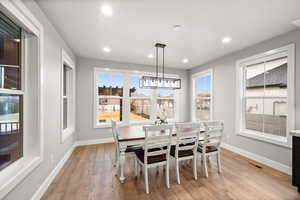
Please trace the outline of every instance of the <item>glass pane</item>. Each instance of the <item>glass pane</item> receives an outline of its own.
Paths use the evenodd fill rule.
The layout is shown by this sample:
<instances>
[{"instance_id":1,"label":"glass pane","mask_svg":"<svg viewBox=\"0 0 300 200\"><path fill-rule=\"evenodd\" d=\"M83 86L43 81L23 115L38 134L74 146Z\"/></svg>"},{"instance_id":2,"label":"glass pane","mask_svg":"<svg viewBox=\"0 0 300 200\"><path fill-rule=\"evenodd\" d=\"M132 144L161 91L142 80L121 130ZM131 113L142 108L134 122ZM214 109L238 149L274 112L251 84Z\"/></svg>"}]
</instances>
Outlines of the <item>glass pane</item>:
<instances>
[{"instance_id":1,"label":"glass pane","mask_svg":"<svg viewBox=\"0 0 300 200\"><path fill-rule=\"evenodd\" d=\"M265 67L264 63L260 63L252 65L246 67L245 71L246 81L246 95L247 97L254 96L264 96L264 85L265 77L264 72Z\"/></svg>"},{"instance_id":2,"label":"glass pane","mask_svg":"<svg viewBox=\"0 0 300 200\"><path fill-rule=\"evenodd\" d=\"M195 92L196 98L206 97L210 97L211 95L210 96L211 86L211 75L206 75L208 76L202 76L195 79Z\"/></svg>"},{"instance_id":3,"label":"glass pane","mask_svg":"<svg viewBox=\"0 0 300 200\"><path fill-rule=\"evenodd\" d=\"M97 75L98 94L100 95L109 96L123 96L123 85L124 79L122 75L112 74L101 74Z\"/></svg>"},{"instance_id":4,"label":"glass pane","mask_svg":"<svg viewBox=\"0 0 300 200\"><path fill-rule=\"evenodd\" d=\"M245 128L249 130L260 131L258 132L263 132L263 119L264 121L263 114L263 99L261 98L256 98L254 99L246 99L245 118Z\"/></svg>"},{"instance_id":5,"label":"glass pane","mask_svg":"<svg viewBox=\"0 0 300 200\"><path fill-rule=\"evenodd\" d=\"M195 112L197 121L198 120L210 120L210 115L211 101L210 97L205 98L205 97L203 98L196 98L196 110Z\"/></svg>"},{"instance_id":6,"label":"glass pane","mask_svg":"<svg viewBox=\"0 0 300 200\"><path fill-rule=\"evenodd\" d=\"M64 64L63 71L63 96L66 96L67 94L67 75L68 67L65 65Z\"/></svg>"},{"instance_id":7,"label":"glass pane","mask_svg":"<svg viewBox=\"0 0 300 200\"><path fill-rule=\"evenodd\" d=\"M277 98L271 99L264 99L264 133L268 133L273 135L286 137L287 132L286 127L288 108L287 103L287 99L283 98L275 99Z\"/></svg>"},{"instance_id":8,"label":"glass pane","mask_svg":"<svg viewBox=\"0 0 300 200\"><path fill-rule=\"evenodd\" d=\"M151 109L151 103L149 99L131 99L130 106L130 120L148 120L150 119Z\"/></svg>"},{"instance_id":9,"label":"glass pane","mask_svg":"<svg viewBox=\"0 0 300 200\"><path fill-rule=\"evenodd\" d=\"M21 38L21 28L19 27L15 24L7 17L1 12L0 13L0 65L15 65L20 66L20 62Z\"/></svg>"},{"instance_id":10,"label":"glass pane","mask_svg":"<svg viewBox=\"0 0 300 200\"><path fill-rule=\"evenodd\" d=\"M266 68L265 81L265 96L282 96L287 97L287 57L283 57L285 58L282 58L266 62L265 64Z\"/></svg>"},{"instance_id":11,"label":"glass pane","mask_svg":"<svg viewBox=\"0 0 300 200\"><path fill-rule=\"evenodd\" d=\"M69 128L68 127L68 100L69 99L65 98L63 100L63 129Z\"/></svg>"},{"instance_id":12,"label":"glass pane","mask_svg":"<svg viewBox=\"0 0 300 200\"><path fill-rule=\"evenodd\" d=\"M22 119L22 96L16 95L0 94L0 170L4 168L21 157L23 153L23 149L22 144L23 146Z\"/></svg>"},{"instance_id":13,"label":"glass pane","mask_svg":"<svg viewBox=\"0 0 300 200\"><path fill-rule=\"evenodd\" d=\"M140 88L140 77L136 76L133 76L129 77L129 85L130 89L129 93L130 97L150 97L151 95L152 90L148 89L146 89Z\"/></svg>"},{"instance_id":14,"label":"glass pane","mask_svg":"<svg viewBox=\"0 0 300 200\"><path fill-rule=\"evenodd\" d=\"M11 89L16 89L20 90L21 88L21 74L20 67L16 67L2 66L0 64L0 88Z\"/></svg>"},{"instance_id":15,"label":"glass pane","mask_svg":"<svg viewBox=\"0 0 300 200\"><path fill-rule=\"evenodd\" d=\"M113 119L117 121L122 121L122 101L121 99L113 98L99 98L98 115L98 122L101 123L107 123L111 122L111 119Z\"/></svg>"},{"instance_id":16,"label":"glass pane","mask_svg":"<svg viewBox=\"0 0 300 200\"><path fill-rule=\"evenodd\" d=\"M164 99L168 98L173 99L175 95L175 90L165 89L157 89L157 97L160 98L164 98Z\"/></svg>"},{"instance_id":17,"label":"glass pane","mask_svg":"<svg viewBox=\"0 0 300 200\"><path fill-rule=\"evenodd\" d=\"M164 118L170 119L174 119L175 117L175 111L174 113L175 108L174 99L157 99L157 116L161 118L162 119L166 119Z\"/></svg>"}]
</instances>

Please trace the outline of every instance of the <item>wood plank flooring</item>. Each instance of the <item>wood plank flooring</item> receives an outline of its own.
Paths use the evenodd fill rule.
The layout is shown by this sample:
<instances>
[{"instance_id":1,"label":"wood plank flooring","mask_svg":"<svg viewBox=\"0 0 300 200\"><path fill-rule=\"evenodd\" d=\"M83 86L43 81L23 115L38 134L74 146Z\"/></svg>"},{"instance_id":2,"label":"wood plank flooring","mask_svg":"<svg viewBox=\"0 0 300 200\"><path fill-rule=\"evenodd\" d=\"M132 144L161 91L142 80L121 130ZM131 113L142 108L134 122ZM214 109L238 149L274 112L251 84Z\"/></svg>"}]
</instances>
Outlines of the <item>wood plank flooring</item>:
<instances>
[{"instance_id":1,"label":"wood plank flooring","mask_svg":"<svg viewBox=\"0 0 300 200\"><path fill-rule=\"evenodd\" d=\"M150 188L150 195L145 194L144 179L143 173L137 177L134 176L134 164L132 159L127 159L125 171L126 177L126 183L122 185L114 174L114 169L113 165L114 157L114 144L101 144L99 145L82 146L75 149L70 158L48 189L42 199L45 200L128 200L194 200L198 199L207 200L289 200L300 199L300 197L295 187L291 186L291 177L268 167L245 158L229 151L222 149L221 160L223 170L222 174L217 174L216 162L214 157L212 157L209 165L209 178L204 178L200 164L198 164L198 181L194 180L192 174L192 168L188 165L181 167L181 184L177 185L174 164L172 161L170 176L171 189L167 189L165 185L165 177L162 167L157 172L155 168L150 170L149 178ZM254 167L256 164L263 168Z\"/></svg>"}]
</instances>

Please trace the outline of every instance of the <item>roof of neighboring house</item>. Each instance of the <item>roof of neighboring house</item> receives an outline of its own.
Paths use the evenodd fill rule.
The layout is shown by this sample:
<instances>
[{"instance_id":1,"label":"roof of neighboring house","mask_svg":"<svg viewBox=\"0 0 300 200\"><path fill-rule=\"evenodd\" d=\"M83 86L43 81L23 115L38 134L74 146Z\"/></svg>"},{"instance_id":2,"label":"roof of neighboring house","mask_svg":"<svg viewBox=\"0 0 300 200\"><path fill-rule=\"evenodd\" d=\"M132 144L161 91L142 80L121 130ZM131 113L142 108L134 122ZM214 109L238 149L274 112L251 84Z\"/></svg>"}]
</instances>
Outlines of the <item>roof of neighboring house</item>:
<instances>
[{"instance_id":1,"label":"roof of neighboring house","mask_svg":"<svg viewBox=\"0 0 300 200\"><path fill-rule=\"evenodd\" d=\"M265 83L266 87L287 87L287 63L284 64L279 66L268 71L267 72L265 76ZM264 73L257 75L247 80L247 88L259 88L264 87Z\"/></svg>"}]
</instances>

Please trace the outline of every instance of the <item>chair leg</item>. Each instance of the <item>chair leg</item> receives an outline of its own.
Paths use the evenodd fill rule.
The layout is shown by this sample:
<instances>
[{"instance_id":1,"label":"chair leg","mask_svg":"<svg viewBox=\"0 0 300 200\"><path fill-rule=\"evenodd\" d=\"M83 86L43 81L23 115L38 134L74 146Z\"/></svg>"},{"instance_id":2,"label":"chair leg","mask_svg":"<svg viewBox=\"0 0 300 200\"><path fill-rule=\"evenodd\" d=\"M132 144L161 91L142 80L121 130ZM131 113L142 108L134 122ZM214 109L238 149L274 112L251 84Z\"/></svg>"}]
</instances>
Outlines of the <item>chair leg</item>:
<instances>
[{"instance_id":1,"label":"chair leg","mask_svg":"<svg viewBox=\"0 0 300 200\"><path fill-rule=\"evenodd\" d=\"M177 183L180 184L180 180L179 167L179 160L180 159L176 158L176 173L177 179Z\"/></svg>"},{"instance_id":2,"label":"chair leg","mask_svg":"<svg viewBox=\"0 0 300 200\"><path fill-rule=\"evenodd\" d=\"M205 154L202 155L203 159L203 165L204 169L203 167L204 171L205 177L208 177L207 164L207 158Z\"/></svg>"},{"instance_id":3,"label":"chair leg","mask_svg":"<svg viewBox=\"0 0 300 200\"><path fill-rule=\"evenodd\" d=\"M145 183L146 193L149 194L149 189L148 174L148 169L146 164L144 167L145 181Z\"/></svg>"},{"instance_id":4,"label":"chair leg","mask_svg":"<svg viewBox=\"0 0 300 200\"><path fill-rule=\"evenodd\" d=\"M136 156L134 159L134 166L135 170L134 168L135 172L135 176L139 175L138 174L138 162Z\"/></svg>"},{"instance_id":5,"label":"chair leg","mask_svg":"<svg viewBox=\"0 0 300 200\"><path fill-rule=\"evenodd\" d=\"M194 156L193 163L193 172L195 180L197 180L197 156Z\"/></svg>"},{"instance_id":6,"label":"chair leg","mask_svg":"<svg viewBox=\"0 0 300 200\"><path fill-rule=\"evenodd\" d=\"M169 175L169 161L167 161L166 168L166 184L167 188L170 188Z\"/></svg>"},{"instance_id":7,"label":"chair leg","mask_svg":"<svg viewBox=\"0 0 300 200\"><path fill-rule=\"evenodd\" d=\"M220 151L218 151L217 155L216 153L217 158L218 172L219 173L221 173L222 172L221 167L220 155Z\"/></svg>"}]
</instances>

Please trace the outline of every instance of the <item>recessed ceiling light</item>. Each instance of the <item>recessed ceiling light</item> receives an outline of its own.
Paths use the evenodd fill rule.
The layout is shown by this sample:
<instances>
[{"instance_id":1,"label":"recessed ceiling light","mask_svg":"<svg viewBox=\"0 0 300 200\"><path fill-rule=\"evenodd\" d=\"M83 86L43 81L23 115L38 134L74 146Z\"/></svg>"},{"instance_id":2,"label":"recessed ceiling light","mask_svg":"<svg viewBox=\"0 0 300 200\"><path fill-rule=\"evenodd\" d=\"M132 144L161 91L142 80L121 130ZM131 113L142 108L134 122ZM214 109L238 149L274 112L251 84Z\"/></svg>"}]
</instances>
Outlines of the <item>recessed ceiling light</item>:
<instances>
[{"instance_id":1,"label":"recessed ceiling light","mask_svg":"<svg viewBox=\"0 0 300 200\"><path fill-rule=\"evenodd\" d=\"M188 63L189 62L188 58L185 58L181 61L184 63Z\"/></svg>"},{"instance_id":2,"label":"recessed ceiling light","mask_svg":"<svg viewBox=\"0 0 300 200\"><path fill-rule=\"evenodd\" d=\"M173 28L174 31L181 31L182 30L182 26L180 25L174 25Z\"/></svg>"},{"instance_id":3,"label":"recessed ceiling light","mask_svg":"<svg viewBox=\"0 0 300 200\"><path fill-rule=\"evenodd\" d=\"M108 53L112 51L111 50L109 47L105 47L104 46L103 51Z\"/></svg>"},{"instance_id":4,"label":"recessed ceiling light","mask_svg":"<svg viewBox=\"0 0 300 200\"><path fill-rule=\"evenodd\" d=\"M147 58L148 57L149 58L153 58L154 57L153 54L148 54Z\"/></svg>"},{"instance_id":5,"label":"recessed ceiling light","mask_svg":"<svg viewBox=\"0 0 300 200\"><path fill-rule=\"evenodd\" d=\"M232 40L232 38L228 36L227 36L223 38L222 41L223 44L227 44L231 42Z\"/></svg>"},{"instance_id":6,"label":"recessed ceiling light","mask_svg":"<svg viewBox=\"0 0 300 200\"><path fill-rule=\"evenodd\" d=\"M101 11L104 16L112 16L113 12L112 7L108 5L104 5L101 7Z\"/></svg>"},{"instance_id":7,"label":"recessed ceiling light","mask_svg":"<svg viewBox=\"0 0 300 200\"><path fill-rule=\"evenodd\" d=\"M109 68L104 68L105 71L109 71L111 69Z\"/></svg>"}]
</instances>

